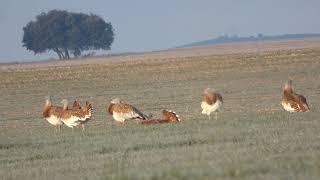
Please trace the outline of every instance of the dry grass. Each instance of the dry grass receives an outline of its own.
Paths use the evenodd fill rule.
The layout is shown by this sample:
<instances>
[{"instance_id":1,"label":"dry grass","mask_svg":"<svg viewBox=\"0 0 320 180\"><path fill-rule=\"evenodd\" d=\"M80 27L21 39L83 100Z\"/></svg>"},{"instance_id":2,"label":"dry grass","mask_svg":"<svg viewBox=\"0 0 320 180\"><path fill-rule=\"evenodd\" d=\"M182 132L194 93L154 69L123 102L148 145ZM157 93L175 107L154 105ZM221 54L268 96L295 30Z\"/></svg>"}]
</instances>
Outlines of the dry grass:
<instances>
[{"instance_id":1,"label":"dry grass","mask_svg":"<svg viewBox=\"0 0 320 180\"><path fill-rule=\"evenodd\" d=\"M60 67L33 68L8 72L0 72L0 110L0 176L5 179L217 179L320 179L320 125L319 121L320 101L320 48L307 48L305 49L281 50L264 52L192 57L168 58L160 60L147 60L100 64L94 64ZM88 124L87 132L82 134L79 127L73 134L69 128L64 128L62 135L53 134L54 130L41 116L41 106L44 102L44 97L49 94L53 95L54 102L58 103L63 98L92 101L95 109L94 119ZM163 108L174 109L182 118L181 124L149 126L142 126L133 122L124 127L118 126L105 111L105 107L113 97L118 97L136 106L144 112L159 115ZM288 114L280 108L281 86L287 78L292 78L297 91L307 97L312 111L304 114ZM207 117L200 114L200 96L205 87L213 87L223 95L225 102L224 112L220 115L218 120L207 121Z\"/></svg>"}]
</instances>

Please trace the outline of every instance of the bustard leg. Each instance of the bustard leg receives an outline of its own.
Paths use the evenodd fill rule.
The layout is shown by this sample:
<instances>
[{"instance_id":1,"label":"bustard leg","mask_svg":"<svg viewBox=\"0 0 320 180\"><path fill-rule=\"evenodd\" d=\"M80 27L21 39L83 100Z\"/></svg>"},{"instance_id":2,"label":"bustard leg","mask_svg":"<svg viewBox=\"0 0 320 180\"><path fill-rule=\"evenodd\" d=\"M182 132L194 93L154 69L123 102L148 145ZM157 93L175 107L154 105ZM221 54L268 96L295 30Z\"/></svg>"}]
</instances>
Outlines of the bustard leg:
<instances>
[{"instance_id":1,"label":"bustard leg","mask_svg":"<svg viewBox=\"0 0 320 180\"><path fill-rule=\"evenodd\" d=\"M209 113L208 117L210 121L211 119L211 117Z\"/></svg>"},{"instance_id":2,"label":"bustard leg","mask_svg":"<svg viewBox=\"0 0 320 180\"><path fill-rule=\"evenodd\" d=\"M85 130L85 126L86 125L82 124L82 132L86 131Z\"/></svg>"},{"instance_id":3,"label":"bustard leg","mask_svg":"<svg viewBox=\"0 0 320 180\"><path fill-rule=\"evenodd\" d=\"M58 126L55 126L54 129L55 134L59 133L58 132Z\"/></svg>"},{"instance_id":4,"label":"bustard leg","mask_svg":"<svg viewBox=\"0 0 320 180\"><path fill-rule=\"evenodd\" d=\"M58 133L61 134L61 125L58 125L57 129L58 127Z\"/></svg>"},{"instance_id":5,"label":"bustard leg","mask_svg":"<svg viewBox=\"0 0 320 180\"><path fill-rule=\"evenodd\" d=\"M219 119L218 118L218 112L215 112L215 120Z\"/></svg>"},{"instance_id":6,"label":"bustard leg","mask_svg":"<svg viewBox=\"0 0 320 180\"><path fill-rule=\"evenodd\" d=\"M124 121L116 121L116 125L119 126L124 126Z\"/></svg>"},{"instance_id":7,"label":"bustard leg","mask_svg":"<svg viewBox=\"0 0 320 180\"><path fill-rule=\"evenodd\" d=\"M120 121L122 126L125 126L125 119L122 119L122 121Z\"/></svg>"}]
</instances>

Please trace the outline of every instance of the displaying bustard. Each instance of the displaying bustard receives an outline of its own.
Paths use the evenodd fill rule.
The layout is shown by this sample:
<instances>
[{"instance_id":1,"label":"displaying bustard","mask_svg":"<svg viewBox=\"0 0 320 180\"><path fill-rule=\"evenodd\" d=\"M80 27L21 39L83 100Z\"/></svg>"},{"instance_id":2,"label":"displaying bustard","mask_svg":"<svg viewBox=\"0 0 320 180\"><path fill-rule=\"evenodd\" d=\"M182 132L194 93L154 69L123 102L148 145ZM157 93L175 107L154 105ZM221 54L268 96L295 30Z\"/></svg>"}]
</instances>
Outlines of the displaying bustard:
<instances>
[{"instance_id":1,"label":"displaying bustard","mask_svg":"<svg viewBox=\"0 0 320 180\"><path fill-rule=\"evenodd\" d=\"M68 101L65 99L62 100L63 106L60 118L62 122L67 126L73 129L73 127L77 126L84 123L90 119L92 115L93 109L91 104L89 103L85 104L87 105L85 106L80 109L68 109Z\"/></svg>"},{"instance_id":2,"label":"displaying bustard","mask_svg":"<svg viewBox=\"0 0 320 180\"><path fill-rule=\"evenodd\" d=\"M309 107L305 97L302 95L295 93L292 86L292 80L288 80L285 84L283 88L283 95L281 103L283 107L286 111L293 112L305 112L309 111Z\"/></svg>"},{"instance_id":3,"label":"displaying bustard","mask_svg":"<svg viewBox=\"0 0 320 180\"><path fill-rule=\"evenodd\" d=\"M173 123L180 122L181 120L177 114L173 111L169 110L163 110L162 112L163 118L161 119L150 119L142 121L141 122L142 124L146 124L146 125L150 124L154 124L169 123Z\"/></svg>"},{"instance_id":4,"label":"displaying bustard","mask_svg":"<svg viewBox=\"0 0 320 180\"><path fill-rule=\"evenodd\" d=\"M44 104L42 115L43 113L43 117L51 124L55 126L55 131L60 133L61 131L61 127L63 124L63 123L60 118L63 108L58 106L53 106L50 95L49 97L48 95L46 98L45 106Z\"/></svg>"},{"instance_id":5,"label":"displaying bustard","mask_svg":"<svg viewBox=\"0 0 320 180\"><path fill-rule=\"evenodd\" d=\"M144 120L148 119L148 116L145 115L132 105L121 102L119 98L114 98L110 103L109 107L107 108L107 112L111 115L113 116L114 120L123 124L124 125L125 120L134 119L139 119Z\"/></svg>"},{"instance_id":6,"label":"displaying bustard","mask_svg":"<svg viewBox=\"0 0 320 180\"><path fill-rule=\"evenodd\" d=\"M201 106L202 110L202 114L204 114L208 115L210 121L210 114L213 112L215 112L215 119L217 119L217 112L222 110L223 102L222 96L218 93L215 92L209 88L207 88L206 90L205 88L202 98Z\"/></svg>"},{"instance_id":7,"label":"displaying bustard","mask_svg":"<svg viewBox=\"0 0 320 180\"><path fill-rule=\"evenodd\" d=\"M75 100L73 103L72 109L73 111L82 110L82 109L91 107L92 110L92 105L87 101L86 100L86 105L83 107L82 108L79 102ZM93 111L91 111L91 115L86 117L86 119L85 120L81 120L80 123L82 127L82 130L85 131L85 123L87 123L91 118Z\"/></svg>"}]
</instances>

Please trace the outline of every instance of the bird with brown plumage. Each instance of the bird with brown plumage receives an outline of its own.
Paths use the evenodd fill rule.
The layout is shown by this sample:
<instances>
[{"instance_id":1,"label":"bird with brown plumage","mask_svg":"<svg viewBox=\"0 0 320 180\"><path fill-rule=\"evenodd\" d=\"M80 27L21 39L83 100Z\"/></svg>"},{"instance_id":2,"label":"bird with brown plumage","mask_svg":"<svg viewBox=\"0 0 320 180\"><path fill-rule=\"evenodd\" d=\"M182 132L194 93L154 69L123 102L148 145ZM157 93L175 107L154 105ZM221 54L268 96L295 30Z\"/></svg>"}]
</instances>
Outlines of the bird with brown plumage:
<instances>
[{"instance_id":1,"label":"bird with brown plumage","mask_svg":"<svg viewBox=\"0 0 320 180\"><path fill-rule=\"evenodd\" d=\"M52 104L51 97L49 96L46 97L46 102L43 108L43 110L42 114L45 119L51 124L55 126L55 132L61 132L61 127L63 124L60 117L62 112L63 108L59 106L55 106Z\"/></svg>"},{"instance_id":2,"label":"bird with brown plumage","mask_svg":"<svg viewBox=\"0 0 320 180\"><path fill-rule=\"evenodd\" d=\"M292 80L288 80L285 84L283 88L283 94L281 102L281 104L284 109L289 112L306 112L310 110L307 102L305 97L302 95L295 93L293 88L292 85Z\"/></svg>"},{"instance_id":3,"label":"bird with brown plumage","mask_svg":"<svg viewBox=\"0 0 320 180\"><path fill-rule=\"evenodd\" d=\"M214 91L209 88L205 89L203 94L202 97L201 106L202 110L202 114L208 115L210 121L210 116L212 112L215 112L215 119L217 120L218 117L217 112L222 110L223 102L222 96L218 93Z\"/></svg>"},{"instance_id":4,"label":"bird with brown plumage","mask_svg":"<svg viewBox=\"0 0 320 180\"><path fill-rule=\"evenodd\" d=\"M78 110L82 109L81 105L80 104L76 99L73 103L72 110Z\"/></svg>"},{"instance_id":5,"label":"bird with brown plumage","mask_svg":"<svg viewBox=\"0 0 320 180\"><path fill-rule=\"evenodd\" d=\"M75 106L70 109L68 107L68 102L66 99L62 100L63 106L60 118L61 118L61 121L67 126L73 129L73 127L75 127L81 124L82 125L90 120L91 117L93 112L93 108L91 104L88 102L86 102L86 105L82 107L81 107L79 103L80 108ZM85 130L83 125L83 131Z\"/></svg>"},{"instance_id":6,"label":"bird with brown plumage","mask_svg":"<svg viewBox=\"0 0 320 180\"><path fill-rule=\"evenodd\" d=\"M83 107L82 108L80 104L76 99L73 103L72 110L74 111L81 110L86 108L89 109L87 108L92 108L92 104L87 101L86 100L86 105ZM89 116L84 120L80 121L80 125L82 126L82 131L85 131L85 122L86 124L89 120L90 121L92 115L91 114L89 118ZM93 114L93 111L92 112Z\"/></svg>"},{"instance_id":7,"label":"bird with brown plumage","mask_svg":"<svg viewBox=\"0 0 320 180\"><path fill-rule=\"evenodd\" d=\"M174 111L170 110L163 110L162 112L163 118L161 119L149 119L142 121L141 120L141 124L147 125L151 124L155 124L172 123L176 123L181 121L181 118L180 120L179 115L177 115Z\"/></svg>"},{"instance_id":8,"label":"bird with brown plumage","mask_svg":"<svg viewBox=\"0 0 320 180\"><path fill-rule=\"evenodd\" d=\"M129 104L124 103L118 98L116 98L112 100L106 110L110 115L112 115L115 121L119 122L123 125L126 120L134 119L138 119L143 120L150 118L144 114L136 108L133 106Z\"/></svg>"}]
</instances>

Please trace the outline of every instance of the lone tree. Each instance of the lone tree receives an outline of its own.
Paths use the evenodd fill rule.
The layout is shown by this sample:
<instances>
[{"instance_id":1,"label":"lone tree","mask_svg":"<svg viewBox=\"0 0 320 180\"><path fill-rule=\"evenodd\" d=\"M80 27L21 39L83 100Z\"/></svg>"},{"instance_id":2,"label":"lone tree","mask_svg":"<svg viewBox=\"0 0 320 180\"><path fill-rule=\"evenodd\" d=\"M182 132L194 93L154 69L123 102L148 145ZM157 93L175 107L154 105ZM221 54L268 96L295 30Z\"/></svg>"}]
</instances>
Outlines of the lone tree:
<instances>
[{"instance_id":1,"label":"lone tree","mask_svg":"<svg viewBox=\"0 0 320 180\"><path fill-rule=\"evenodd\" d=\"M24 33L22 42L24 47L36 54L43 53L51 50L57 53L60 59L69 59L72 54L76 57L80 56L83 51L90 50L97 50L101 49L106 50L110 50L110 47L114 39L114 32L111 23L107 23L99 16L91 14L89 15L81 13L75 13L58 10L52 10L47 13L42 13L37 16L35 21L30 21L23 29Z\"/></svg>"}]
</instances>

